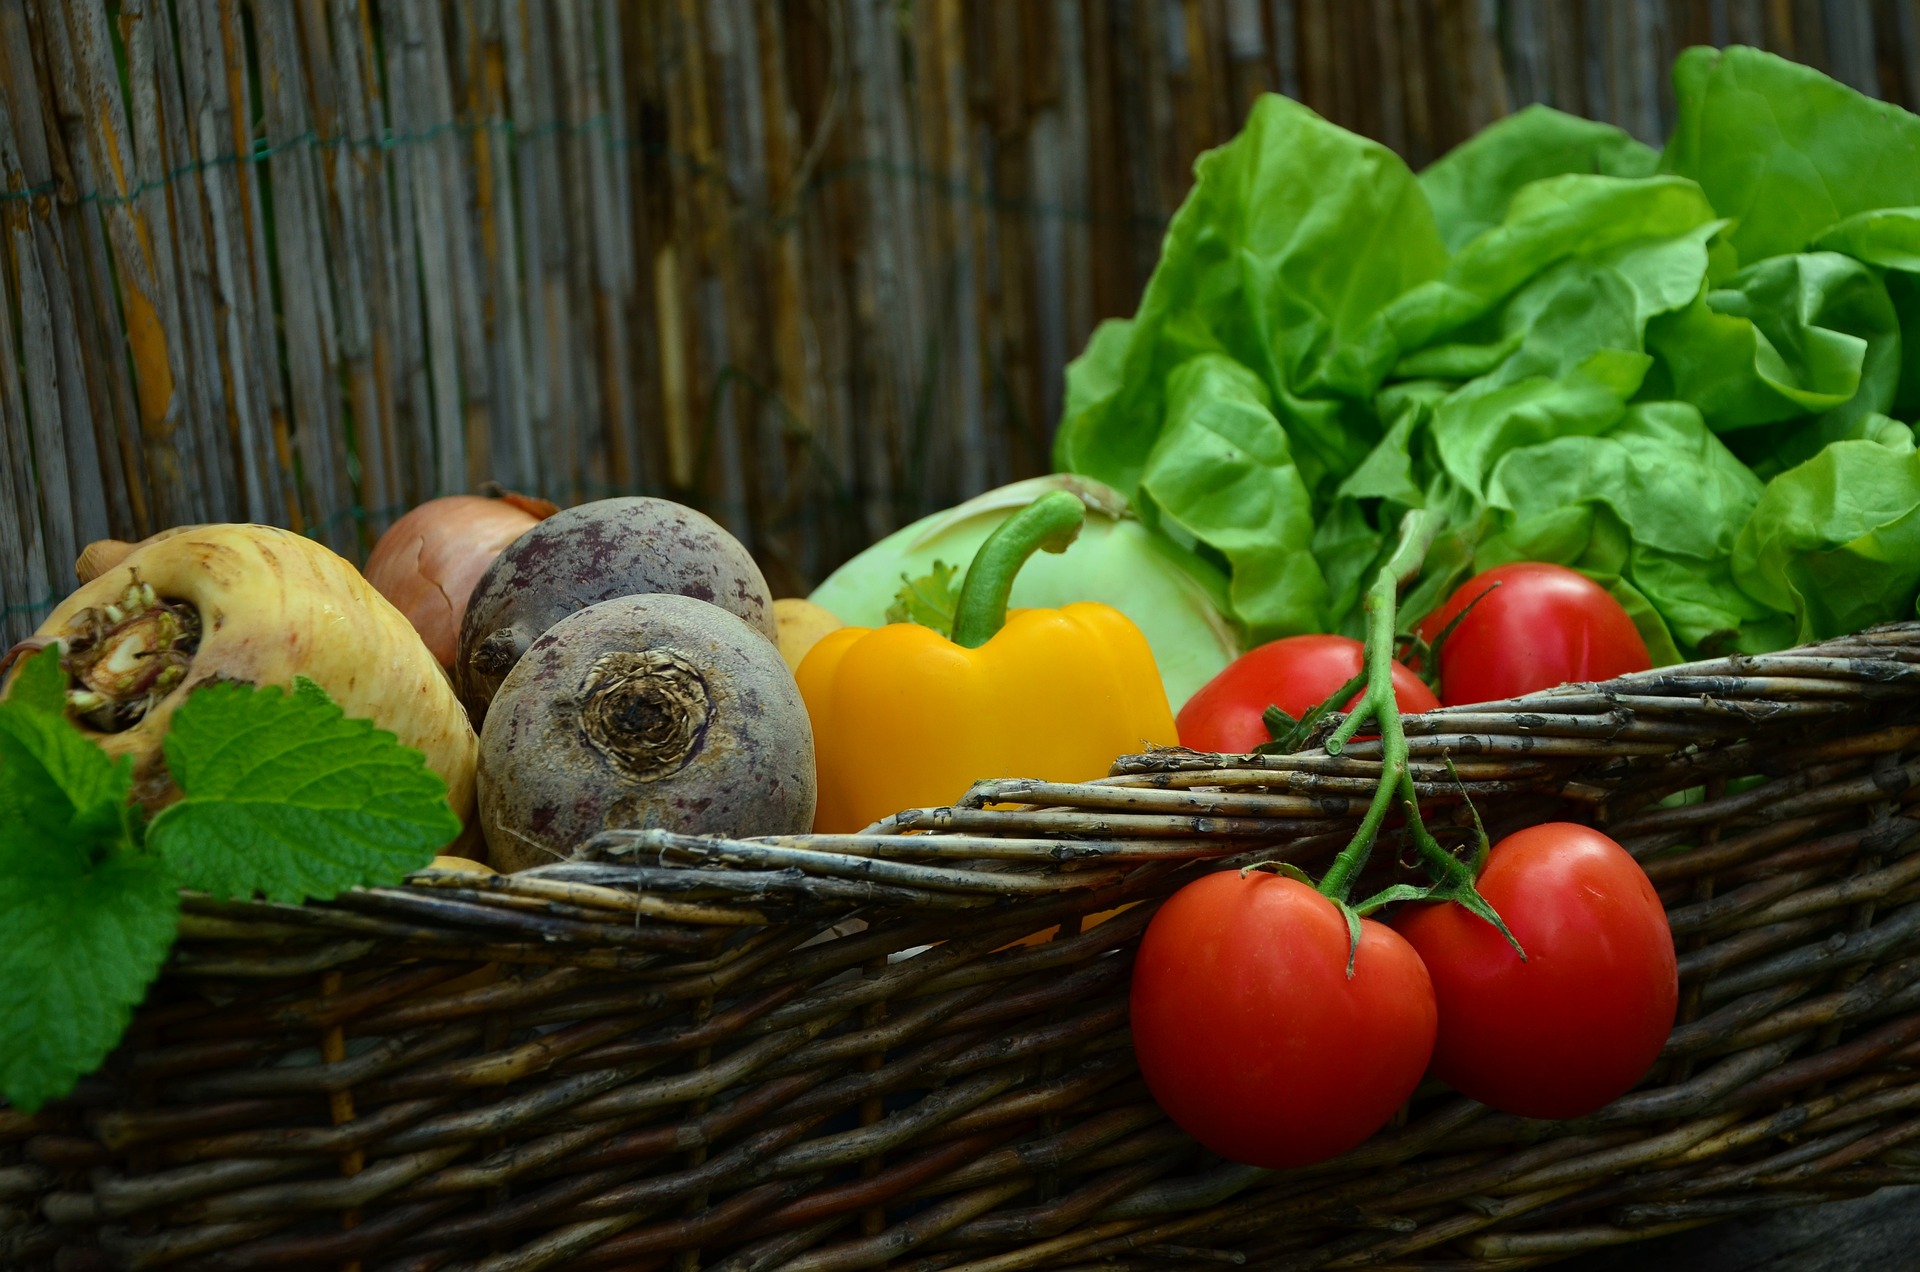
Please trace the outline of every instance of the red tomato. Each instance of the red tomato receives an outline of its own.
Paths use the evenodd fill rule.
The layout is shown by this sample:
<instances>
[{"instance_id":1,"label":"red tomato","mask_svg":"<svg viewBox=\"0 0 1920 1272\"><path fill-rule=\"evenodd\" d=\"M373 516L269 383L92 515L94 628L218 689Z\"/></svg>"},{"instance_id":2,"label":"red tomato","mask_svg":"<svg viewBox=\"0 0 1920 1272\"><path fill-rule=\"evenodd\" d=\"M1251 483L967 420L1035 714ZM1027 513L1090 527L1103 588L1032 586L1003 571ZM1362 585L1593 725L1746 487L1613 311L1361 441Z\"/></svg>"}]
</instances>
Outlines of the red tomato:
<instances>
[{"instance_id":1,"label":"red tomato","mask_svg":"<svg viewBox=\"0 0 1920 1272\"><path fill-rule=\"evenodd\" d=\"M1199 879L1171 897L1153 919L1142 940L1132 980L1131 1015L1135 1054L1148 1087L1172 1120L1209 1149L1234 1161L1273 1169L1316 1163L1355 1147L1389 1120L1421 1080L1436 1036L1436 1012L1429 977L1409 945L1385 925L1364 920L1352 979L1347 977L1349 938L1344 919L1330 900L1297 880L1267 873L1228 870Z\"/></svg>"},{"instance_id":2,"label":"red tomato","mask_svg":"<svg viewBox=\"0 0 1920 1272\"><path fill-rule=\"evenodd\" d=\"M1671 1033L1678 997L1675 951L1666 914L1645 872L1624 849L1600 832L1572 823L1548 823L1514 833L1493 847L1477 885L1528 953L1525 963L1493 926L1452 903L1416 906L1396 918L1393 925L1416 948L1431 974L1441 1016L1432 1071L1457 1090L1494 1108L1532 1118L1569 1118L1595 1111L1631 1089L1654 1063Z\"/></svg>"},{"instance_id":3,"label":"red tomato","mask_svg":"<svg viewBox=\"0 0 1920 1272\"><path fill-rule=\"evenodd\" d=\"M1298 720L1364 669L1364 648L1359 641L1335 635L1303 635L1270 642L1240 656L1192 696L1179 713L1176 722L1180 744L1198 751L1243 754L1271 740L1262 716L1268 705L1276 705ZM1392 675L1396 702L1403 714L1435 709L1441 704L1414 672L1396 663Z\"/></svg>"},{"instance_id":4,"label":"red tomato","mask_svg":"<svg viewBox=\"0 0 1920 1272\"><path fill-rule=\"evenodd\" d=\"M1605 589L1579 573L1559 565L1522 562L1493 568L1473 577L1419 625L1420 636L1430 641L1476 597L1486 595L1445 641L1440 658L1441 699L1447 706L1502 700L1573 681L1599 681L1652 667L1647 647L1627 612Z\"/></svg>"}]
</instances>

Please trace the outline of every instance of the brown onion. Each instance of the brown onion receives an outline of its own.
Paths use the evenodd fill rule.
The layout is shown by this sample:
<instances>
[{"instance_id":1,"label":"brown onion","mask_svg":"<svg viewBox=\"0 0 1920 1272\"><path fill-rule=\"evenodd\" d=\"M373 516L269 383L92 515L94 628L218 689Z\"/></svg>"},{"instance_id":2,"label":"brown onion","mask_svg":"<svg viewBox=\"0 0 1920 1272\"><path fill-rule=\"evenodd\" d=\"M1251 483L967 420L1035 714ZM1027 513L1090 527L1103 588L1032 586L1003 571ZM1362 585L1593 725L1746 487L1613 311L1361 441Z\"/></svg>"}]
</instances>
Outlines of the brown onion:
<instances>
[{"instance_id":1,"label":"brown onion","mask_svg":"<svg viewBox=\"0 0 1920 1272\"><path fill-rule=\"evenodd\" d=\"M457 652L459 631L471 591L496 556L529 528L557 510L550 502L512 494L493 496L456 495L433 499L407 512L383 534L370 555L364 572L368 581L408 618L442 666L451 667Z\"/></svg>"}]
</instances>

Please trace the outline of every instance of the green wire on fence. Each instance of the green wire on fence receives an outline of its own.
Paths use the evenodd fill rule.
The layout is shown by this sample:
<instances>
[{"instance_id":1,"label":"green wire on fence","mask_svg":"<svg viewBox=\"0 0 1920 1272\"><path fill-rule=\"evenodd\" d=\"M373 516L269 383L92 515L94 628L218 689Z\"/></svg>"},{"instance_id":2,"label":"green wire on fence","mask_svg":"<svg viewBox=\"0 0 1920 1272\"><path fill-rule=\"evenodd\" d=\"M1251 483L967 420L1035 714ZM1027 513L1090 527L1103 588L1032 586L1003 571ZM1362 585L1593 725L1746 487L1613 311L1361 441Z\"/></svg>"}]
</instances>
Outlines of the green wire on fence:
<instances>
[{"instance_id":1,"label":"green wire on fence","mask_svg":"<svg viewBox=\"0 0 1920 1272\"><path fill-rule=\"evenodd\" d=\"M72 197L76 205L127 206L182 179L224 167L263 163L298 149L387 151L435 141L449 134L505 133L518 144L605 131L609 147L662 157L703 177L718 175L717 165L661 143L630 138L614 130L612 117L603 113L574 123L558 121L523 127L506 120L448 121L411 133L386 130L375 136L323 135L311 129L276 144L261 140L247 153L227 153L178 165L158 177L141 180L125 193L96 189ZM838 181L874 176L912 182L953 200L1000 212L1092 224L1122 223L1139 230L1163 231L1168 221L1164 216L1145 214L1114 215L1064 203L1007 196L919 166L879 159L859 159L817 170L807 181L800 196L807 200ZM50 180L29 187L0 191L0 204L59 195L61 182ZM761 207L753 210L760 219L778 226L790 222L792 215Z\"/></svg>"}]
</instances>

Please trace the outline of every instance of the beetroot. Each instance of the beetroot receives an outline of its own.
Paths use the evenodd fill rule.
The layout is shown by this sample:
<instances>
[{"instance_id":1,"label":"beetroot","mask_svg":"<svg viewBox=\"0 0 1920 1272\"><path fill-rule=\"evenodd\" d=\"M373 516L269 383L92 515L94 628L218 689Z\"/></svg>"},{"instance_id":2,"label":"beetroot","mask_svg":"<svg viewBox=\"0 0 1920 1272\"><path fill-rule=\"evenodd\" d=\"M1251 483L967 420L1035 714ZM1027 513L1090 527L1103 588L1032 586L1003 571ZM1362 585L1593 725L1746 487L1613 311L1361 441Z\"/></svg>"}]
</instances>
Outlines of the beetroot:
<instances>
[{"instance_id":1,"label":"beetroot","mask_svg":"<svg viewBox=\"0 0 1920 1272\"><path fill-rule=\"evenodd\" d=\"M765 578L745 548L709 517L669 500L621 496L566 509L533 526L500 553L472 591L460 632L459 649L453 671L457 691L478 725L504 678L537 637L568 615L602 601L633 595L676 594L710 603L734 614L772 643L777 639L772 600Z\"/></svg>"},{"instance_id":2,"label":"beetroot","mask_svg":"<svg viewBox=\"0 0 1920 1272\"><path fill-rule=\"evenodd\" d=\"M811 723L793 676L775 645L730 612L689 597L659 594L603 601L564 618L537 639L499 685L482 732L478 780L481 823L494 867L512 871L559 860L599 830L615 828L660 828L682 833L746 836L805 832L811 827L815 805L815 764Z\"/></svg>"}]
</instances>

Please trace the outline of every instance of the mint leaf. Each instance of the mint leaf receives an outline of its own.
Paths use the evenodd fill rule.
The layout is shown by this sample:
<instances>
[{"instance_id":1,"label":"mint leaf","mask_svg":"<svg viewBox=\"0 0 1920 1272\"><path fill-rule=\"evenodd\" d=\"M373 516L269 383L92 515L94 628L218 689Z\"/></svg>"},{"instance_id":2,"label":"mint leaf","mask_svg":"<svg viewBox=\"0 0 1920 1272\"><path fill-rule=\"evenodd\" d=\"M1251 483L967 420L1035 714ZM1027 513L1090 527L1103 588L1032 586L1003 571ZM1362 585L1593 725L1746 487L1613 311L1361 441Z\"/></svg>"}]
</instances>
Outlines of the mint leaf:
<instances>
[{"instance_id":1,"label":"mint leaf","mask_svg":"<svg viewBox=\"0 0 1920 1272\"><path fill-rule=\"evenodd\" d=\"M30 833L18 823L0 827L0 1096L27 1112L68 1093L79 1077L96 1069L119 1041L134 1009L163 964L175 935L179 902L176 885L163 863L147 855L121 851L94 865L71 843Z\"/></svg>"},{"instance_id":2,"label":"mint leaf","mask_svg":"<svg viewBox=\"0 0 1920 1272\"><path fill-rule=\"evenodd\" d=\"M65 677L52 647L23 663L0 707L0 1096L28 1112L70 1091L78 1077L97 1068L116 1044L172 944L178 909L178 889L161 861L128 850L139 819L128 806L131 761L111 759L64 716Z\"/></svg>"},{"instance_id":3,"label":"mint leaf","mask_svg":"<svg viewBox=\"0 0 1920 1272\"><path fill-rule=\"evenodd\" d=\"M303 675L295 675L292 693L295 697L303 701L331 705L332 701L325 689L312 679Z\"/></svg>"},{"instance_id":4,"label":"mint leaf","mask_svg":"<svg viewBox=\"0 0 1920 1272\"><path fill-rule=\"evenodd\" d=\"M885 615L887 623L913 622L930 628L950 638L960 590L957 579L958 567L935 560L929 574L913 579L902 573L903 586Z\"/></svg>"},{"instance_id":5,"label":"mint leaf","mask_svg":"<svg viewBox=\"0 0 1920 1272\"><path fill-rule=\"evenodd\" d=\"M262 894L273 900L327 899L352 886L394 884L426 863L462 829L447 802L445 784L425 764L424 758L366 720L347 718L316 684L297 684L294 692L228 682L198 688L174 713L164 747L169 769L186 798L159 813L148 826L146 844L173 868L182 884L222 897Z\"/></svg>"},{"instance_id":6,"label":"mint leaf","mask_svg":"<svg viewBox=\"0 0 1920 1272\"><path fill-rule=\"evenodd\" d=\"M58 645L50 645L21 662L7 690L7 703L58 715L65 712L66 677L61 665L61 651Z\"/></svg>"},{"instance_id":7,"label":"mint leaf","mask_svg":"<svg viewBox=\"0 0 1920 1272\"><path fill-rule=\"evenodd\" d=\"M114 836L123 821L131 780L131 761L125 758L115 762L63 716L64 686L57 649L50 648L28 660L17 674L7 699L0 703L0 824L18 837L64 843L85 855L102 836ZM50 696L54 706L50 711L44 705Z\"/></svg>"}]
</instances>

